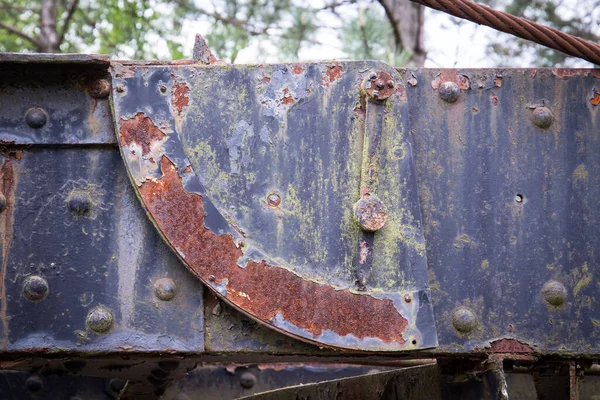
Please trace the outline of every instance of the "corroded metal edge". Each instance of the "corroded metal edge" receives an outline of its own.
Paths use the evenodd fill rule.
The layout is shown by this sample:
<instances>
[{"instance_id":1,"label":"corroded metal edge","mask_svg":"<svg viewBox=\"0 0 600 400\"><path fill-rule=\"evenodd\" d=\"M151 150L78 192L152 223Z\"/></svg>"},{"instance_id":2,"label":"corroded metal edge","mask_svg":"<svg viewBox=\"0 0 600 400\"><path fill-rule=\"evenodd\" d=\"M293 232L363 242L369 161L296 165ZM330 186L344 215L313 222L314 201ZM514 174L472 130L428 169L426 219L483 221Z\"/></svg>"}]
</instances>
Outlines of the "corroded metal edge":
<instances>
[{"instance_id":1,"label":"corroded metal edge","mask_svg":"<svg viewBox=\"0 0 600 400\"><path fill-rule=\"evenodd\" d=\"M33 54L27 53L4 53L0 52L0 63L11 63L48 64L78 64L99 65L108 67L110 64L110 56L105 55L87 54L67 54L37 53Z\"/></svg>"},{"instance_id":2,"label":"corroded metal edge","mask_svg":"<svg viewBox=\"0 0 600 400\"><path fill-rule=\"evenodd\" d=\"M416 300L406 305L402 297L406 293L388 294L359 293L347 288L339 288L303 277L286 268L268 263L269 258L253 248L251 259L237 230L228 223L204 194L205 192L185 155L178 133L177 111L186 105L186 83L176 78L176 65L153 67L112 63L113 85L112 96L117 136L128 171L140 198L153 222L168 243L192 272L229 304L253 318L293 337L323 346L344 349L379 351L405 350L437 345L436 334L428 335L429 343L423 344L417 326L421 298L430 303L428 289L410 295ZM328 74L328 83L332 85L349 63L336 63L333 77ZM380 64L393 73L393 69Z\"/></svg>"}]
</instances>

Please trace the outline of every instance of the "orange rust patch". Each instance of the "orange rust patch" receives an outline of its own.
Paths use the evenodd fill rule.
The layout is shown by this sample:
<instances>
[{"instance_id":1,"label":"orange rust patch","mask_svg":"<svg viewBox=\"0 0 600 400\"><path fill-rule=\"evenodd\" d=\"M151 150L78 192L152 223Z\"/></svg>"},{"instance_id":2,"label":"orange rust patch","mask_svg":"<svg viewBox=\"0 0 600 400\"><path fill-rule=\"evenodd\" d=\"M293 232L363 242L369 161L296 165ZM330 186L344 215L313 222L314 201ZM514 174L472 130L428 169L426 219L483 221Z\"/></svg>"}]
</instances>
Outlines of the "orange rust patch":
<instances>
[{"instance_id":1,"label":"orange rust patch","mask_svg":"<svg viewBox=\"0 0 600 400\"><path fill-rule=\"evenodd\" d=\"M292 68L292 73L295 74L299 74L303 72L304 72L305 69L299 64L294 64Z\"/></svg>"},{"instance_id":2,"label":"orange rust patch","mask_svg":"<svg viewBox=\"0 0 600 400\"><path fill-rule=\"evenodd\" d=\"M466 75L458 74L456 80L458 85L461 90L466 90L470 89L470 81L468 77Z\"/></svg>"},{"instance_id":3,"label":"orange rust patch","mask_svg":"<svg viewBox=\"0 0 600 400\"><path fill-rule=\"evenodd\" d=\"M290 104L294 103L294 100L292 95L289 91L288 88L284 88L283 90L283 94L282 103L285 104Z\"/></svg>"},{"instance_id":4,"label":"orange rust patch","mask_svg":"<svg viewBox=\"0 0 600 400\"><path fill-rule=\"evenodd\" d=\"M562 78L574 76L586 76L590 75L596 78L600 78L600 71L597 69L584 69L562 68L553 68L552 73L556 76Z\"/></svg>"},{"instance_id":5,"label":"orange rust patch","mask_svg":"<svg viewBox=\"0 0 600 400\"><path fill-rule=\"evenodd\" d=\"M494 82L495 82L495 86L497 87L501 87L502 85L503 78L500 76L496 76Z\"/></svg>"},{"instance_id":6,"label":"orange rust patch","mask_svg":"<svg viewBox=\"0 0 600 400\"><path fill-rule=\"evenodd\" d=\"M448 69L450 70L445 70L440 73L436 77L431 83L432 89L439 89L443 82L451 81L457 83L457 84L461 90L466 90L471 89L470 80L466 75L457 73L457 71L452 69Z\"/></svg>"},{"instance_id":7,"label":"orange rust patch","mask_svg":"<svg viewBox=\"0 0 600 400\"><path fill-rule=\"evenodd\" d=\"M271 80L271 78L267 76L264 76L261 81L263 83L269 83Z\"/></svg>"},{"instance_id":8,"label":"orange rust patch","mask_svg":"<svg viewBox=\"0 0 600 400\"><path fill-rule=\"evenodd\" d=\"M120 137L120 142L121 146L128 146L134 142L141 146L142 150L142 155L147 155L150 151L151 143L162 140L166 135L154 124L150 118L145 116L143 112L138 112L133 118L127 119L121 118Z\"/></svg>"},{"instance_id":9,"label":"orange rust patch","mask_svg":"<svg viewBox=\"0 0 600 400\"><path fill-rule=\"evenodd\" d=\"M509 353L528 354L532 354L534 351L530 346L515 339L501 339L491 343L490 353Z\"/></svg>"},{"instance_id":10,"label":"orange rust patch","mask_svg":"<svg viewBox=\"0 0 600 400\"><path fill-rule=\"evenodd\" d=\"M335 64L331 66L327 66L325 75L322 78L322 85L326 87L331 83L340 78L342 74L343 70L341 66Z\"/></svg>"},{"instance_id":11,"label":"orange rust patch","mask_svg":"<svg viewBox=\"0 0 600 400\"><path fill-rule=\"evenodd\" d=\"M600 105L600 94L595 87L594 89L593 87L593 95L590 99L590 103L595 106L597 106L599 103Z\"/></svg>"},{"instance_id":12,"label":"orange rust patch","mask_svg":"<svg viewBox=\"0 0 600 400\"><path fill-rule=\"evenodd\" d=\"M358 338L378 338L382 341L404 343L403 332L407 325L406 319L401 316L390 299L378 299L364 295L354 294L346 290L337 290L333 287L305 280L288 270L268 265L264 262L249 261L245 268L238 267L237 261L243 252L235 245L232 235L217 235L204 226L204 214L202 196L185 191L176 167L164 155L161 162L163 176L159 179L144 182L139 189L142 198L159 227L173 247L177 249L195 274L207 283L211 274L215 284L226 283L227 299L240 308L265 321L271 321L279 312L286 321L318 337L325 330L330 330L341 336L351 334Z\"/></svg>"},{"instance_id":13,"label":"orange rust patch","mask_svg":"<svg viewBox=\"0 0 600 400\"><path fill-rule=\"evenodd\" d=\"M172 102L179 114L183 111L184 107L188 106L189 102L189 97L186 95L189 91L189 87L184 83L178 83L175 87L172 98Z\"/></svg>"},{"instance_id":14,"label":"orange rust patch","mask_svg":"<svg viewBox=\"0 0 600 400\"><path fill-rule=\"evenodd\" d=\"M493 92L491 94L491 101L493 104L497 104L499 100L498 99L497 95Z\"/></svg>"}]
</instances>

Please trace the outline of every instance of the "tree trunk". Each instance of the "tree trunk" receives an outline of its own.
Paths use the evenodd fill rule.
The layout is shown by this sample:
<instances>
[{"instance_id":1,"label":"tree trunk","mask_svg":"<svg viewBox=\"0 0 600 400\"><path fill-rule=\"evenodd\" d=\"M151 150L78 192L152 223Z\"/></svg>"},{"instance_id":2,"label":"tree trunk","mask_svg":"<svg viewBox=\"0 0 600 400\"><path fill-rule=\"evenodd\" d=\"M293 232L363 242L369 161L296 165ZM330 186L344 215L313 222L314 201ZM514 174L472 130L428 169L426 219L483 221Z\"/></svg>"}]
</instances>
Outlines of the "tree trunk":
<instances>
[{"instance_id":1,"label":"tree trunk","mask_svg":"<svg viewBox=\"0 0 600 400\"><path fill-rule=\"evenodd\" d=\"M55 53L60 51L59 46L59 36L57 30L57 0L44 0L40 12L40 32L39 37L40 51L47 53Z\"/></svg>"},{"instance_id":2,"label":"tree trunk","mask_svg":"<svg viewBox=\"0 0 600 400\"><path fill-rule=\"evenodd\" d=\"M409 0L378 0L385 10L394 30L397 47L402 50L406 50L412 54L411 63L418 67L423 67L426 56L426 52L424 48L424 7L414 3Z\"/></svg>"}]
</instances>

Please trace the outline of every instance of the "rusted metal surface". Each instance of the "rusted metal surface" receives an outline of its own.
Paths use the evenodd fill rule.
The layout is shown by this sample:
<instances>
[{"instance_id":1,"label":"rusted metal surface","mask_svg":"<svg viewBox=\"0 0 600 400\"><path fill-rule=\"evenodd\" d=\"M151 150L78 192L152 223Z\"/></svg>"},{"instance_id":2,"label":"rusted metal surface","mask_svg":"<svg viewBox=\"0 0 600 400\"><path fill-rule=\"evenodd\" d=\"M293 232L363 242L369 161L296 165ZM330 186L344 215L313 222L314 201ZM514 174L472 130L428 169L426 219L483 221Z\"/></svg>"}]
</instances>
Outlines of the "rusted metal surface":
<instances>
[{"instance_id":1,"label":"rusted metal surface","mask_svg":"<svg viewBox=\"0 0 600 400\"><path fill-rule=\"evenodd\" d=\"M352 203L360 195L358 187L362 157L362 141L353 138L373 126L361 118L356 119L349 102L328 105L332 107L344 107L346 118L340 117L338 128L325 119L314 118L315 141L332 131L332 145L345 147L354 154L349 165L331 164L301 177L285 172L305 167L295 160L293 169L286 167L283 174L273 175L278 168L268 158L286 156L277 149L305 141L292 121L301 120L315 107L322 107L339 92L351 90L360 102L361 64L335 63L330 65L267 66L253 69L232 67L178 67L146 68L126 65L115 68L113 86L124 88L113 92L117 124L123 156L143 201L162 234L192 271L228 302L259 320L296 337L334 347L368 350L397 350L435 346L435 330L430 315L419 209L414 188L415 177L405 126L398 128L390 121L407 117L407 108L401 95L388 99L389 108L378 105L378 125L383 163L400 162L399 166L376 171L387 180L381 186L394 214L393 226L376 234L375 248L382 248L375 255L368 290L357 293L352 271L357 267L351 263L357 229L352 216ZM236 195L214 186L206 176L218 171L215 179L235 181ZM231 93L221 88L237 86L239 106L230 105ZM391 191L399 178L405 181L406 192L397 196ZM324 147L325 157L315 161L328 164L336 161ZM294 236L297 244L281 242L281 233ZM264 150L254 155L246 153L259 143ZM350 279L339 279L331 274L333 267ZM305 156L296 149L289 153L293 160ZM207 164L200 158L212 153L217 157ZM232 125L223 124L223 114L231 114ZM338 188L325 186L329 180L339 181ZM410 303L402 300L407 291L415 300ZM277 129L284 142L274 143ZM262 104L254 101L255 96L263 96ZM294 108L294 104L304 104L308 109ZM205 90L213 93L210 100L203 94ZM211 117L214 112L221 113L218 120ZM257 136L252 132L264 125ZM166 93L160 89L165 85L170 88ZM397 170L402 176L390 177ZM335 213L326 218L326 210ZM219 171L223 162L228 166Z\"/></svg>"}]
</instances>

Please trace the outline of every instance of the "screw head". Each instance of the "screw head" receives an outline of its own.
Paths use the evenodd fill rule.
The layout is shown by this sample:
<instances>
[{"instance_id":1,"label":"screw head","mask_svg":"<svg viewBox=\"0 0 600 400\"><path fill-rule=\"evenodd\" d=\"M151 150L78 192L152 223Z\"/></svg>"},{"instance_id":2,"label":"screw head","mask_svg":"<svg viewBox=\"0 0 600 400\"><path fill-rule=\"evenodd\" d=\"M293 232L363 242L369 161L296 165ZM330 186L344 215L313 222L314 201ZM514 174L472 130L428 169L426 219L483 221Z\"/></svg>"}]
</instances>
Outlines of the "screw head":
<instances>
[{"instance_id":1,"label":"screw head","mask_svg":"<svg viewBox=\"0 0 600 400\"><path fill-rule=\"evenodd\" d=\"M458 332L463 333L468 333L474 330L477 325L477 319L473 312L466 308L462 307L455 310L452 315L452 322L454 327Z\"/></svg>"},{"instance_id":2,"label":"screw head","mask_svg":"<svg viewBox=\"0 0 600 400\"><path fill-rule=\"evenodd\" d=\"M567 295L567 291L564 285L557 281L551 280L544 285L542 289L542 295L545 301L549 304L556 307L560 306L566 301Z\"/></svg>"},{"instance_id":3,"label":"screw head","mask_svg":"<svg viewBox=\"0 0 600 400\"><path fill-rule=\"evenodd\" d=\"M3 193L0 193L0 213L6 209L7 204L7 200Z\"/></svg>"},{"instance_id":4,"label":"screw head","mask_svg":"<svg viewBox=\"0 0 600 400\"><path fill-rule=\"evenodd\" d=\"M450 81L446 81L441 84L438 90L438 93L441 99L449 103L454 103L458 98L460 91L460 89L457 83Z\"/></svg>"},{"instance_id":5,"label":"screw head","mask_svg":"<svg viewBox=\"0 0 600 400\"><path fill-rule=\"evenodd\" d=\"M37 107L32 107L26 112L25 117L26 123L32 128L37 129L43 127L47 122L47 115L45 111L41 108Z\"/></svg>"},{"instance_id":6,"label":"screw head","mask_svg":"<svg viewBox=\"0 0 600 400\"><path fill-rule=\"evenodd\" d=\"M244 372L240 377L240 384L243 388L248 389L253 387L256 383L256 378L253 374L249 372Z\"/></svg>"},{"instance_id":7,"label":"screw head","mask_svg":"<svg viewBox=\"0 0 600 400\"><path fill-rule=\"evenodd\" d=\"M99 333L104 333L110 330L113 324L114 318L112 312L108 309L102 306L98 306L93 309L88 313L86 322L88 327L93 331Z\"/></svg>"},{"instance_id":8,"label":"screw head","mask_svg":"<svg viewBox=\"0 0 600 400\"><path fill-rule=\"evenodd\" d=\"M81 190L75 190L68 196L68 206L71 212L77 215L83 215L89 212L91 208L91 201L89 195L87 191Z\"/></svg>"},{"instance_id":9,"label":"screw head","mask_svg":"<svg viewBox=\"0 0 600 400\"><path fill-rule=\"evenodd\" d=\"M354 214L359 225L363 230L371 232L377 231L385 225L387 218L387 209L384 203L380 199L373 195L366 195L357 202L354 207Z\"/></svg>"},{"instance_id":10,"label":"screw head","mask_svg":"<svg viewBox=\"0 0 600 400\"><path fill-rule=\"evenodd\" d=\"M89 94L93 97L99 99L107 98L110 93L111 88L111 84L105 79L99 79L92 82L89 86Z\"/></svg>"},{"instance_id":11,"label":"screw head","mask_svg":"<svg viewBox=\"0 0 600 400\"><path fill-rule=\"evenodd\" d=\"M170 278L163 277L155 281L154 286L154 290L155 296L159 299L164 301L168 301L172 299L175 295L176 291L176 285L174 281Z\"/></svg>"},{"instance_id":12,"label":"screw head","mask_svg":"<svg viewBox=\"0 0 600 400\"><path fill-rule=\"evenodd\" d=\"M275 193L272 193L267 196L267 203L269 207L275 207L279 206L281 202L281 198L279 194Z\"/></svg>"},{"instance_id":13,"label":"screw head","mask_svg":"<svg viewBox=\"0 0 600 400\"><path fill-rule=\"evenodd\" d=\"M43 387L43 383L40 377L38 376L32 376L28 377L25 383L25 387L31 392L38 392Z\"/></svg>"},{"instance_id":14,"label":"screw head","mask_svg":"<svg viewBox=\"0 0 600 400\"><path fill-rule=\"evenodd\" d=\"M551 111L548 107L542 106L537 106L533 111L532 115L532 119L535 125L542 129L549 128L553 121L553 115Z\"/></svg>"},{"instance_id":15,"label":"screw head","mask_svg":"<svg viewBox=\"0 0 600 400\"><path fill-rule=\"evenodd\" d=\"M24 280L22 289L24 297L28 300L35 302L43 299L47 296L49 289L48 283L44 278L40 276L33 275L28 277Z\"/></svg>"}]
</instances>

